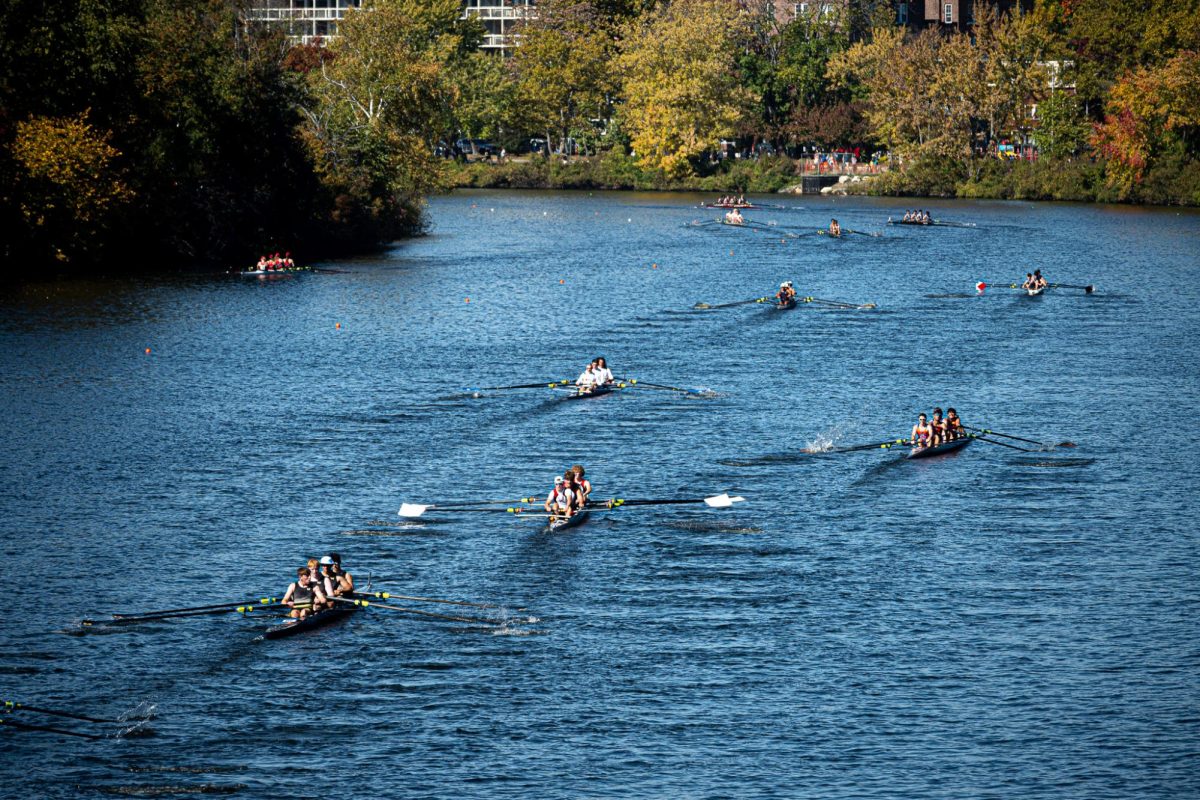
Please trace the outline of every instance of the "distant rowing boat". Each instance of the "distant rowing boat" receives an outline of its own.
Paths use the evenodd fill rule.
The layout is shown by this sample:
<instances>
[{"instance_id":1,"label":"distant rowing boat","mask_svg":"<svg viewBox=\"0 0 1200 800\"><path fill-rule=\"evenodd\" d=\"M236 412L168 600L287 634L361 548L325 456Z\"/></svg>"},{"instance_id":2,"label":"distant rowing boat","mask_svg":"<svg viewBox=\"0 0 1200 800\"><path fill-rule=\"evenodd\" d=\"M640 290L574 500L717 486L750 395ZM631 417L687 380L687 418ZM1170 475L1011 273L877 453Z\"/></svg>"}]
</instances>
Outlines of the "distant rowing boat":
<instances>
[{"instance_id":1,"label":"distant rowing boat","mask_svg":"<svg viewBox=\"0 0 1200 800\"><path fill-rule=\"evenodd\" d=\"M543 532L551 533L555 533L570 529L582 525L588 518L590 513L586 508L567 518L552 518L545 528Z\"/></svg>"},{"instance_id":2,"label":"distant rowing boat","mask_svg":"<svg viewBox=\"0 0 1200 800\"><path fill-rule=\"evenodd\" d=\"M241 271L239 274L247 276L264 276L290 274L306 271L310 271L312 267L295 267L293 268L266 270L249 270Z\"/></svg>"},{"instance_id":3,"label":"distant rowing boat","mask_svg":"<svg viewBox=\"0 0 1200 800\"><path fill-rule=\"evenodd\" d=\"M915 447L904 457L908 459L927 458L945 454L966 447L973 439L964 437L945 442L935 446L927 447Z\"/></svg>"},{"instance_id":4,"label":"distant rowing boat","mask_svg":"<svg viewBox=\"0 0 1200 800\"><path fill-rule=\"evenodd\" d=\"M262 638L268 640L280 639L325 626L354 613L358 610L359 606L346 604L314 613L302 619L295 619L270 627L262 634Z\"/></svg>"},{"instance_id":5,"label":"distant rowing boat","mask_svg":"<svg viewBox=\"0 0 1200 800\"><path fill-rule=\"evenodd\" d=\"M706 208L737 209L748 209L760 208L764 207L750 203L738 204L706 203L701 205L701 207Z\"/></svg>"}]
</instances>

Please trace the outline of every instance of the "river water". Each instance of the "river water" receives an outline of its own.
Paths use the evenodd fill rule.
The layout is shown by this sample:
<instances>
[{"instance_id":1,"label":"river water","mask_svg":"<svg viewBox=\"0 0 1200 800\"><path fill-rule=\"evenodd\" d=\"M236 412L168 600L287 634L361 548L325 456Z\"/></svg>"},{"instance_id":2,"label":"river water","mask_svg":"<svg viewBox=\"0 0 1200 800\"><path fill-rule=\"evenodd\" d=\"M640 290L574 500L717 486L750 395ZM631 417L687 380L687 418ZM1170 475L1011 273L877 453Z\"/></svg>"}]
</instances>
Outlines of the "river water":
<instances>
[{"instance_id":1,"label":"river water","mask_svg":"<svg viewBox=\"0 0 1200 800\"><path fill-rule=\"evenodd\" d=\"M321 271L266 279L224 275L38 283L3 291L0 301L0 551L8 569L0 674L4 699L130 722L103 725L20 712L0 719L119 736L96 741L0 726L0 797L156 796L486 798L997 798L1196 797L1200 790L1200 617L1196 512L1200 214L1174 210L987 202L935 203L933 215L962 227L887 227L904 203L862 199L760 198L786 207L747 211L753 229L716 226L696 195L476 192L431 200L431 234L373 257L319 264ZM108 615L280 595L305 557L334 550L375 591L499 604L502 610L391 600L427 612L505 617L500 628L372 608L322 629L275 642L256 639L275 618L232 613L129 626L80 625ZM729 492L747 498L730 510L693 505L618 508L566 533L545 535L537 518L436 512L397 526L400 502L514 498L547 491L555 472L582 461L599 497L694 498ZM825 456L803 450L899 439L932 406L955 406L966 423L1064 447L976 442L954 455L908 462L899 448ZM472 391L481 387L571 378L602 353L620 377L694 390L686 394L643 387L570 403L547 390ZM772 294L786 278L805 296L878 304L876 309L691 308ZM977 281L1019 282L1030 269L1097 291L1055 289L1034 300L1000 287L975 295ZM833 215L846 227L882 236L815 236Z\"/></svg>"}]
</instances>

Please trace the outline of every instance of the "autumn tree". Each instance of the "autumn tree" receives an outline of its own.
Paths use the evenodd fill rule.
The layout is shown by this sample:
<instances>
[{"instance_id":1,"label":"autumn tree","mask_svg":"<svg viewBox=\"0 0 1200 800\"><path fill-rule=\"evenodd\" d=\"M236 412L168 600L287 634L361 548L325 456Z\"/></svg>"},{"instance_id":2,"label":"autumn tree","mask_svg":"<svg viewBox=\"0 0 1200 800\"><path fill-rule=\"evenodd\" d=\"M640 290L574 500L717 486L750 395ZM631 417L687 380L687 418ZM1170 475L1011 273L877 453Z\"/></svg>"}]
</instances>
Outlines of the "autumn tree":
<instances>
[{"instance_id":1,"label":"autumn tree","mask_svg":"<svg viewBox=\"0 0 1200 800\"><path fill-rule=\"evenodd\" d=\"M692 171L691 161L706 151L718 148L720 139L735 133L756 98L745 86L734 68L748 35L745 19L735 5L719 0L676 0L666 3L627 25L623 33L623 49L617 65L624 77L624 117L632 147L642 166L673 176L684 176Z\"/></svg>"},{"instance_id":2,"label":"autumn tree","mask_svg":"<svg viewBox=\"0 0 1200 800\"><path fill-rule=\"evenodd\" d=\"M308 123L306 134L317 163L317 172L333 199L332 221L346 238L393 238L418 225L422 196L440 187L440 165L433 155L433 145L446 129L445 112L455 101L451 67L470 54L482 35L477 22L461 20L458 0L378 0L357 10L349 10L339 26L339 36L330 46L330 58L308 74L312 99L303 106Z\"/></svg>"},{"instance_id":3,"label":"autumn tree","mask_svg":"<svg viewBox=\"0 0 1200 800\"><path fill-rule=\"evenodd\" d=\"M1105 171L1111 184L1126 192L1140 181L1157 156L1174 143L1187 146L1194 152L1200 130L1200 53L1188 51L1179 54L1160 67L1136 69L1124 75L1113 89L1107 104L1104 121L1096 127L1092 143L1109 160Z\"/></svg>"},{"instance_id":4,"label":"autumn tree","mask_svg":"<svg viewBox=\"0 0 1200 800\"><path fill-rule=\"evenodd\" d=\"M99 235L110 225L113 210L130 199L131 193L123 180L118 162L121 153L109 144L110 133L92 127L84 113L71 118L51 118L37 117L18 123L12 147L12 155L18 167L17 180L20 192L20 209L28 237L39 243L45 253L63 263L85 253L103 238Z\"/></svg>"},{"instance_id":5,"label":"autumn tree","mask_svg":"<svg viewBox=\"0 0 1200 800\"><path fill-rule=\"evenodd\" d=\"M518 27L517 34L519 44L514 53L511 66L516 82L514 94L515 122L526 131L543 133L547 142L547 152L557 140L562 149L573 130L590 128L592 119L606 119L610 116L612 99L618 85L611 63L615 55L615 42L611 19L602 15L602 7L589 0L548 0L539 4L537 15Z\"/></svg>"}]
</instances>

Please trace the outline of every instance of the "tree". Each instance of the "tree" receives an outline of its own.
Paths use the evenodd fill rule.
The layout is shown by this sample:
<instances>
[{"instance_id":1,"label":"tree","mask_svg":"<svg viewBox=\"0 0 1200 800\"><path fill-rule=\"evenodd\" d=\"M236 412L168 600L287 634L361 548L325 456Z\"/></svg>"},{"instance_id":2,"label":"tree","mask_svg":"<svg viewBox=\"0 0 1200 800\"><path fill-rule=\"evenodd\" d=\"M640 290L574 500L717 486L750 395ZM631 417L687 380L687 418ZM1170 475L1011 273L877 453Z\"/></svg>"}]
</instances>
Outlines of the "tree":
<instances>
[{"instance_id":1,"label":"tree","mask_svg":"<svg viewBox=\"0 0 1200 800\"><path fill-rule=\"evenodd\" d=\"M756 96L744 86L734 68L747 36L747 23L735 5L719 0L674 0L630 23L624 30L623 49L617 65L625 78L625 102L623 115L633 148L642 166L673 176L688 175L692 170L691 159L717 147L721 138L734 134Z\"/></svg>"},{"instance_id":2,"label":"tree","mask_svg":"<svg viewBox=\"0 0 1200 800\"><path fill-rule=\"evenodd\" d=\"M1090 130L1083 120L1078 100L1072 95L1062 92L1054 92L1037 106L1039 125L1034 134L1041 157L1058 160L1065 159L1077 154L1087 143Z\"/></svg>"},{"instance_id":3,"label":"tree","mask_svg":"<svg viewBox=\"0 0 1200 800\"><path fill-rule=\"evenodd\" d=\"M45 253L63 263L88 252L110 223L113 210L130 199L131 193L122 178L116 163L121 153L109 144L110 133L93 128L85 113L69 118L37 117L18 123L12 147L12 155L18 167L20 210L29 238L39 243Z\"/></svg>"},{"instance_id":4,"label":"tree","mask_svg":"<svg viewBox=\"0 0 1200 800\"><path fill-rule=\"evenodd\" d=\"M1172 58L1160 67L1143 67L1125 74L1114 87L1107 104L1104 122L1096 126L1092 141L1098 151L1109 159L1105 172L1111 184L1126 192L1140 181L1156 156L1171 144L1182 142L1194 149L1200 128L1200 52L1186 51Z\"/></svg>"},{"instance_id":5,"label":"tree","mask_svg":"<svg viewBox=\"0 0 1200 800\"><path fill-rule=\"evenodd\" d=\"M588 0L549 0L538 5L538 14L518 27L519 44L511 60L516 82L514 106L517 124L527 131L544 133L549 151L556 135L563 151L572 129L590 126L591 119L607 119L611 113L611 99L617 86L610 64L615 54L615 44L610 20L603 17L598 6Z\"/></svg>"},{"instance_id":6,"label":"tree","mask_svg":"<svg viewBox=\"0 0 1200 800\"><path fill-rule=\"evenodd\" d=\"M333 199L332 221L347 239L389 239L418 227L421 197L441 186L440 164L433 154L433 145L446 128L446 111L455 102L451 67L470 54L479 40L478 22L460 20L458 0L376 0L371 5L347 12L339 27L339 36L330 47L330 58L309 73L312 100L303 107L308 121L306 136L317 163L317 172Z\"/></svg>"},{"instance_id":7,"label":"tree","mask_svg":"<svg viewBox=\"0 0 1200 800\"><path fill-rule=\"evenodd\" d=\"M515 85L503 59L481 51L476 51L453 63L448 76L454 87L454 102L452 108L453 133L460 131L468 138L499 138L513 115Z\"/></svg>"}]
</instances>

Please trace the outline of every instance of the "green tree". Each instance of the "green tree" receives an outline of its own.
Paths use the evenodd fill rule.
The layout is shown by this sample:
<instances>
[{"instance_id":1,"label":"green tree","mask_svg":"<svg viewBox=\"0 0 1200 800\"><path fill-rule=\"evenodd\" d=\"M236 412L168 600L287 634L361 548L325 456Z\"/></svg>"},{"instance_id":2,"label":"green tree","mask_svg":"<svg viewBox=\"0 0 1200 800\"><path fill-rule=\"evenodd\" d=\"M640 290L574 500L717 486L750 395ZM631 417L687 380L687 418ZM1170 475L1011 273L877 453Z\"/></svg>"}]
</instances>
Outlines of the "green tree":
<instances>
[{"instance_id":1,"label":"green tree","mask_svg":"<svg viewBox=\"0 0 1200 800\"><path fill-rule=\"evenodd\" d=\"M718 146L721 138L735 133L756 98L743 84L733 65L746 46L747 22L735 6L721 0L676 0L663 4L626 27L618 65L625 79L624 123L640 165L676 177L692 173L692 159Z\"/></svg>"},{"instance_id":2,"label":"green tree","mask_svg":"<svg viewBox=\"0 0 1200 800\"><path fill-rule=\"evenodd\" d=\"M1083 119L1078 100L1072 95L1062 92L1055 92L1039 103L1037 109L1039 124L1034 134L1041 158L1056 160L1067 159L1079 153L1087 145L1090 129Z\"/></svg>"},{"instance_id":3,"label":"green tree","mask_svg":"<svg viewBox=\"0 0 1200 800\"><path fill-rule=\"evenodd\" d=\"M333 200L330 220L347 240L375 241L398 236L419 226L422 196L441 187L441 166L433 154L433 145L446 129L446 111L454 101L453 67L472 52L480 38L478 23L460 20L458 0L376 0L370 5L348 12L339 25L339 37L330 45L330 59L308 73L312 99L305 107L307 139L316 160L318 174Z\"/></svg>"},{"instance_id":4,"label":"green tree","mask_svg":"<svg viewBox=\"0 0 1200 800\"><path fill-rule=\"evenodd\" d=\"M611 21L603 17L598 6L588 0L549 0L538 4L538 14L520 26L518 30L519 43L511 61L516 83L514 105L516 123L525 131L543 133L550 148L554 146L555 138L562 147L573 130L590 126L592 119L607 119L611 114L611 101L617 85L610 65L615 53Z\"/></svg>"}]
</instances>

